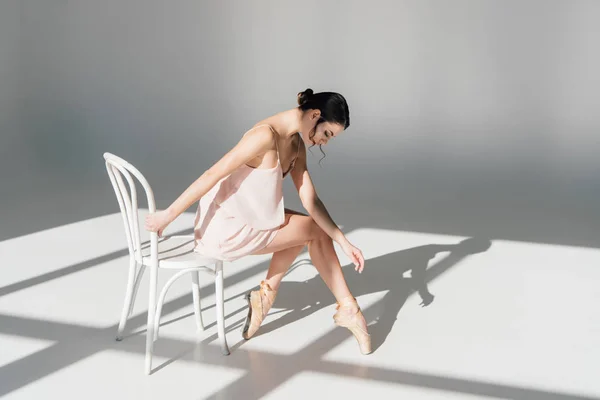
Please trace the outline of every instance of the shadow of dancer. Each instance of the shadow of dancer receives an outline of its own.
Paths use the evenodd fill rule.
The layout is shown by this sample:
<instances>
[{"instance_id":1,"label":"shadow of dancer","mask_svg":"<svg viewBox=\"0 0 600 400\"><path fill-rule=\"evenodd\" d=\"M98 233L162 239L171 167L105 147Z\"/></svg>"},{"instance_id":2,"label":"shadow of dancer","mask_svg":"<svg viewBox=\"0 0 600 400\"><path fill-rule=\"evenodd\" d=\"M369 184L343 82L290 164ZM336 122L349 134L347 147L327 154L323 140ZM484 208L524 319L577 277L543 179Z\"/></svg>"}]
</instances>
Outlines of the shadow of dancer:
<instances>
[{"instance_id":1,"label":"shadow of dancer","mask_svg":"<svg viewBox=\"0 0 600 400\"><path fill-rule=\"evenodd\" d=\"M364 311L367 321L377 321L369 326L374 351L381 346L393 328L399 312L410 295L417 292L421 298L422 307L430 305L434 299L428 288L429 282L470 255L487 251L492 243L488 240L470 238L455 244L430 244L407 249L387 254L368 260L366 269L361 275L354 273L353 264L345 266L343 270L352 293L356 296L386 291L384 297ZM305 282L295 282L283 281L273 307L283 310L276 313L287 312L284 316L262 326L256 335L262 335L303 318L321 309L335 304L335 300L318 274ZM430 267L429 261L442 252L450 253ZM411 271L411 278L404 277L406 271Z\"/></svg>"}]
</instances>

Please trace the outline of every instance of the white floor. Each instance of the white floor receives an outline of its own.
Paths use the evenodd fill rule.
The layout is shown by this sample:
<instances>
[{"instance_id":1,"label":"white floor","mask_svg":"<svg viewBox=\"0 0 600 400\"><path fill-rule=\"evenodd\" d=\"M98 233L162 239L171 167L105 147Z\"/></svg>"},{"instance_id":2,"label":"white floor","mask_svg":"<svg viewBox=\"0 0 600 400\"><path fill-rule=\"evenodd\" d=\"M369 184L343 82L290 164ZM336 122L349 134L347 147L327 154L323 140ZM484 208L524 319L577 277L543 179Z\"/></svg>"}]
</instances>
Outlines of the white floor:
<instances>
[{"instance_id":1,"label":"white floor","mask_svg":"<svg viewBox=\"0 0 600 400\"><path fill-rule=\"evenodd\" d=\"M58 397L72 399L298 399L331 397L402 399L600 399L600 250L509 241L491 241L439 235L364 228L346 234L367 256L366 270L361 276L345 265L345 275L370 324L375 352L363 357L349 331L333 326L334 300L304 252L283 282L274 306L259 335L247 342L241 338L240 328L247 309L242 295L260 282L266 272L269 257L250 257L226 265L226 323L232 355L222 357L216 339L213 286L207 275L202 283L206 332L196 334L189 280L184 277L172 287L155 352L153 375L143 373L147 293L144 280L123 342L114 341L125 289L127 254L120 215L115 214L0 242L0 396L9 399L48 399ZM171 228L171 232L189 228L193 215L183 215ZM436 297L429 306L421 308L422 296L428 301L428 291ZM169 272L162 273L162 283L168 278ZM348 260L340 254L344 266Z\"/></svg>"}]
</instances>

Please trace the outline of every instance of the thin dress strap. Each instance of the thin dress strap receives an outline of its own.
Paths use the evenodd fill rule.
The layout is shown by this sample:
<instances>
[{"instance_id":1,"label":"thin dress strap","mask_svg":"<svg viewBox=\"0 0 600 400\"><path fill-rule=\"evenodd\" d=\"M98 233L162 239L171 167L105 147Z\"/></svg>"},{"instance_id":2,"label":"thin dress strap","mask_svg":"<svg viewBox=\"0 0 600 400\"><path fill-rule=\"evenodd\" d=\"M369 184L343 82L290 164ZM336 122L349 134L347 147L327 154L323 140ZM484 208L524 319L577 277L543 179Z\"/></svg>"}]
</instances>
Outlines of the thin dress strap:
<instances>
[{"instance_id":1,"label":"thin dress strap","mask_svg":"<svg viewBox=\"0 0 600 400\"><path fill-rule=\"evenodd\" d=\"M246 132L247 133L254 129L259 128L262 126L268 126L271 131L272 132L276 134L277 134L271 125L267 124L260 124L262 125L258 125ZM281 166L281 159L279 156L279 145L277 139L275 139L275 148L277 151L277 161Z\"/></svg>"},{"instance_id":2,"label":"thin dress strap","mask_svg":"<svg viewBox=\"0 0 600 400\"><path fill-rule=\"evenodd\" d=\"M278 161L281 166L281 162L280 155L278 147L278 136L274 130L270 125L268 125L272 132L276 134L276 139L275 139L277 155Z\"/></svg>"},{"instance_id":3,"label":"thin dress strap","mask_svg":"<svg viewBox=\"0 0 600 400\"><path fill-rule=\"evenodd\" d=\"M268 126L272 133L276 133L270 124L262 124L252 128L248 131L245 133L247 133L257 128L264 126ZM279 164L281 164L280 156L278 146L278 141L276 138L275 143L276 141L276 146L277 156Z\"/></svg>"}]
</instances>

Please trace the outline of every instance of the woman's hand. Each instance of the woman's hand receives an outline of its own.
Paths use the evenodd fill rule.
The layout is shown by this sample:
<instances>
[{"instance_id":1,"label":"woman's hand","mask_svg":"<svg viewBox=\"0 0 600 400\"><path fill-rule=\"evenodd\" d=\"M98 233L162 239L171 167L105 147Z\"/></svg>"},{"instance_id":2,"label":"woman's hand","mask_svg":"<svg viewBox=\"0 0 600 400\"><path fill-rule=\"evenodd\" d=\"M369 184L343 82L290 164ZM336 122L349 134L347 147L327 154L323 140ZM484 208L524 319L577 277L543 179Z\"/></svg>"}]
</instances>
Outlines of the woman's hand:
<instances>
[{"instance_id":1,"label":"woman's hand","mask_svg":"<svg viewBox=\"0 0 600 400\"><path fill-rule=\"evenodd\" d=\"M147 215L145 219L145 229L151 232L157 232L159 237L161 237L163 231L172 221L172 220L167 210L163 210L158 212Z\"/></svg>"},{"instance_id":2,"label":"woman's hand","mask_svg":"<svg viewBox=\"0 0 600 400\"><path fill-rule=\"evenodd\" d=\"M365 261L361 250L352 245L348 240L344 238L344 240L339 244L345 253L355 265L355 270L362 274L362 270L363 272Z\"/></svg>"}]
</instances>

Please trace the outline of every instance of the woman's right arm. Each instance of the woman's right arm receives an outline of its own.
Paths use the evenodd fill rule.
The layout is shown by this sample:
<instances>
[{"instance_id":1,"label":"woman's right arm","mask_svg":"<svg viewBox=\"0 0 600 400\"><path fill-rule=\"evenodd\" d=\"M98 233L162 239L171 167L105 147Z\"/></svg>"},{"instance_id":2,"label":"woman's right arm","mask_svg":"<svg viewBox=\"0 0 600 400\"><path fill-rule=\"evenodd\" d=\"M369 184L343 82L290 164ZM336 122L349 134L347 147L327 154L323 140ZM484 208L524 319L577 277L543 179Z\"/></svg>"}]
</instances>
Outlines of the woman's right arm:
<instances>
[{"instance_id":1,"label":"woman's right arm","mask_svg":"<svg viewBox=\"0 0 600 400\"><path fill-rule=\"evenodd\" d=\"M251 131L244 135L237 145L226 154L216 163L206 171L194 182L165 210L151 214L146 217L146 229L154 232L158 232L160 236L164 228L203 196L220 180L231 173L241 165L262 154L271 149L275 140L274 133L267 127L260 127Z\"/></svg>"}]
</instances>

